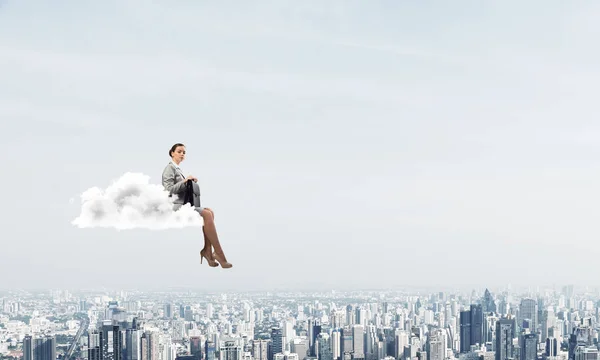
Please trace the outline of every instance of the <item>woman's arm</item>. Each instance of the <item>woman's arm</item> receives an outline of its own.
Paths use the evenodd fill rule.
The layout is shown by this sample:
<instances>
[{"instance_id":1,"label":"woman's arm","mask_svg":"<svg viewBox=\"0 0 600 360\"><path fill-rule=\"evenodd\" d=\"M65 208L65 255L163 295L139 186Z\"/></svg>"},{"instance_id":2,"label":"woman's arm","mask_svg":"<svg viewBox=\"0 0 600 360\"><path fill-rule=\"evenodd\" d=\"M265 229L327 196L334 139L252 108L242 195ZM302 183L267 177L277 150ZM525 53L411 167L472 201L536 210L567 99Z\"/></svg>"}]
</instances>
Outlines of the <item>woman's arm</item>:
<instances>
[{"instance_id":1,"label":"woman's arm","mask_svg":"<svg viewBox=\"0 0 600 360\"><path fill-rule=\"evenodd\" d=\"M162 183L164 188L172 194L184 192L186 188L185 185L185 180L175 183L175 170L172 166L168 165L163 171L162 176Z\"/></svg>"}]
</instances>

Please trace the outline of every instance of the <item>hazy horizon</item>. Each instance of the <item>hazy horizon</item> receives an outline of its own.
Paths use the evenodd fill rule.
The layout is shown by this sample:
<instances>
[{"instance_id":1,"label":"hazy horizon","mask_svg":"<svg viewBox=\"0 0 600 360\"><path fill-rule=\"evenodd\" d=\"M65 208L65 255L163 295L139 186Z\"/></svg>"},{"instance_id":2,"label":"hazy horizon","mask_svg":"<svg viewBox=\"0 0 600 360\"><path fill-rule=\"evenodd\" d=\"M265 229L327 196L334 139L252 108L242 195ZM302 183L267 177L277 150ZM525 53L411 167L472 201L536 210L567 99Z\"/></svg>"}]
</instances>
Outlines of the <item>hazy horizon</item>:
<instances>
[{"instance_id":1,"label":"hazy horizon","mask_svg":"<svg viewBox=\"0 0 600 360\"><path fill-rule=\"evenodd\" d=\"M545 1L465 1L459 7L443 1L308 1L206 2L80 1L0 0L0 127L3 200L0 204L2 246L0 268L3 288L76 287L203 287L211 289L265 289L319 286L349 288L409 286L492 287L547 284L599 286L592 265L598 257L598 228L600 129L595 98L600 82L600 51L593 43L600 31L600 3ZM217 229L232 269L211 268L198 262L202 241L200 229L144 230L79 229L70 224L79 212L79 194L93 186L104 188L126 172L142 172L157 184L169 159L167 151L176 141L187 144L187 158L181 168L200 179L203 205L215 210Z\"/></svg>"}]
</instances>

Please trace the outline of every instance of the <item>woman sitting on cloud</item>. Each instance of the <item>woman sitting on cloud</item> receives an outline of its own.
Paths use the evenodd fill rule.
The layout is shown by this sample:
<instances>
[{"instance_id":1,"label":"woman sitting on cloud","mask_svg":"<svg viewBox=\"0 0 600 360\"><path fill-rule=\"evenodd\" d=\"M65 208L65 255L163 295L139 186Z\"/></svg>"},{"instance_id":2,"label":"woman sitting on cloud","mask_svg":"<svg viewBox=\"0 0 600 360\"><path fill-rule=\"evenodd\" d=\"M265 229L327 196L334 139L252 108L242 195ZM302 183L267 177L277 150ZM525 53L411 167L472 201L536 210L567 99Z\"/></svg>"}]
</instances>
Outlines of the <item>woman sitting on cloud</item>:
<instances>
[{"instance_id":1,"label":"woman sitting on cloud","mask_svg":"<svg viewBox=\"0 0 600 360\"><path fill-rule=\"evenodd\" d=\"M186 152L184 144L178 143L171 147L169 154L172 160L167 165L162 174L162 183L165 190L169 191L171 197L175 197L173 210L177 210L184 204L186 188L191 180L193 188L194 195L198 200L195 209L203 219L204 223L203 229L204 237L204 248L200 251L201 261L205 257L210 267L214 267L218 266L215 260L224 268L231 268L232 264L227 261L219 241L214 220L214 214L212 210L208 208L201 207L199 203L200 192L197 178L191 175L186 177L179 166L184 159ZM214 254L211 247L211 245L215 250Z\"/></svg>"}]
</instances>

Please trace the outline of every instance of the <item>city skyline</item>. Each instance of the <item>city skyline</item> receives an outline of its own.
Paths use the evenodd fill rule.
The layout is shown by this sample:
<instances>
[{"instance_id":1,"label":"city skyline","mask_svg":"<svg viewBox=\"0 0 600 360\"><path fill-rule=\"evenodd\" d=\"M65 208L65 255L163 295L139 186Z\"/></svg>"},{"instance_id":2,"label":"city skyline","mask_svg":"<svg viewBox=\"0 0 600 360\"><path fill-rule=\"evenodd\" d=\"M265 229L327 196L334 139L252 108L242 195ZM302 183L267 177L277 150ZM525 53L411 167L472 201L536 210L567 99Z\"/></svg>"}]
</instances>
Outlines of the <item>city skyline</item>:
<instances>
[{"instance_id":1,"label":"city skyline","mask_svg":"<svg viewBox=\"0 0 600 360\"><path fill-rule=\"evenodd\" d=\"M599 360L600 288L591 293L567 284L557 289L542 289L532 292L478 290L469 292L441 291L422 293L391 291L364 291L279 294L267 293L204 294L187 291L169 291L151 292L136 290L102 291L51 289L39 294L28 293L0 294L0 358L31 360L357 360L511 360Z\"/></svg>"}]
</instances>

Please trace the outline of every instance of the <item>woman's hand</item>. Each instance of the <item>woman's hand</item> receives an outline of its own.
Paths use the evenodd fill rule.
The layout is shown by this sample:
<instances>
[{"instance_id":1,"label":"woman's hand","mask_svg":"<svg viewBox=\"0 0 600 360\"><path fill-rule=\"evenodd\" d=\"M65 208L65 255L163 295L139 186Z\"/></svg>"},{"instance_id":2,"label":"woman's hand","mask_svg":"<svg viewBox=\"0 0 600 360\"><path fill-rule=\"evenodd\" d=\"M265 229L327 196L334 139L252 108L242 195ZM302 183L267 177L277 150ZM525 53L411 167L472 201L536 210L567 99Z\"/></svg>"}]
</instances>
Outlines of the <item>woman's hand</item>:
<instances>
[{"instance_id":1,"label":"woman's hand","mask_svg":"<svg viewBox=\"0 0 600 360\"><path fill-rule=\"evenodd\" d=\"M187 180L193 180L191 181L197 182L198 180L197 178L191 175L190 174L187 178L186 176L185 182L189 181Z\"/></svg>"}]
</instances>

